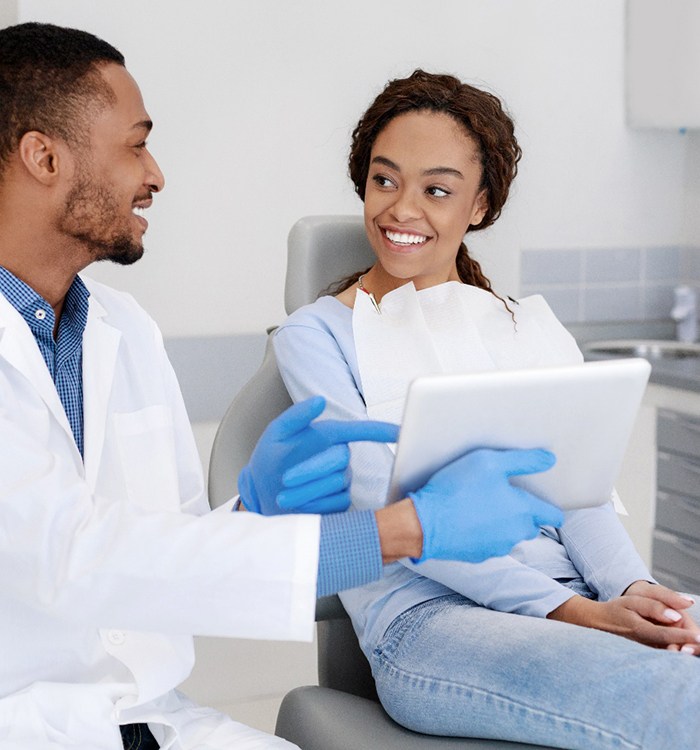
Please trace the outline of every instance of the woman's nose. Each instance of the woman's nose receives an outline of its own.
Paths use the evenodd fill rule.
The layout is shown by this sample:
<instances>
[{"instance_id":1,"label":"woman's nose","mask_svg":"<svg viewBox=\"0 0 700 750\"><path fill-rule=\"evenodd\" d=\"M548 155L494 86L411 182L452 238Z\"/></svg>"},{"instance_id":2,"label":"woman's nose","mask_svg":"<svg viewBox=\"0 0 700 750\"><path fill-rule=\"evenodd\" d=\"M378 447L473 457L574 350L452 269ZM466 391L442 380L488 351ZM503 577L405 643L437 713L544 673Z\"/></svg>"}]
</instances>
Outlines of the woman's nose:
<instances>
[{"instance_id":1,"label":"woman's nose","mask_svg":"<svg viewBox=\"0 0 700 750\"><path fill-rule=\"evenodd\" d=\"M414 192L409 190L400 190L396 195L396 199L392 207L392 212L396 220L403 223L420 217L421 211L419 204Z\"/></svg>"}]
</instances>

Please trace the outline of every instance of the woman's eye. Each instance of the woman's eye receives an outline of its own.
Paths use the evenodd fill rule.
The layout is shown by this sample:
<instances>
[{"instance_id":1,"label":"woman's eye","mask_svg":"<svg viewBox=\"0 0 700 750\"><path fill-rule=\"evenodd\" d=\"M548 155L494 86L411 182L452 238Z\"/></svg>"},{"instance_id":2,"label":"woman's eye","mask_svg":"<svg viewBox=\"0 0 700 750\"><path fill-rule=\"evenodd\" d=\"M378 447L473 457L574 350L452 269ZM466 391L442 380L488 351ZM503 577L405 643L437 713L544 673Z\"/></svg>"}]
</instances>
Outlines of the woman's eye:
<instances>
[{"instance_id":1,"label":"woman's eye","mask_svg":"<svg viewBox=\"0 0 700 750\"><path fill-rule=\"evenodd\" d=\"M435 186L432 186L427 189L428 194L434 197L445 197L451 194L446 189Z\"/></svg>"},{"instance_id":2,"label":"woman's eye","mask_svg":"<svg viewBox=\"0 0 700 750\"><path fill-rule=\"evenodd\" d=\"M394 185L393 181L387 177L383 175L373 175L372 180L380 187L393 187Z\"/></svg>"}]
</instances>

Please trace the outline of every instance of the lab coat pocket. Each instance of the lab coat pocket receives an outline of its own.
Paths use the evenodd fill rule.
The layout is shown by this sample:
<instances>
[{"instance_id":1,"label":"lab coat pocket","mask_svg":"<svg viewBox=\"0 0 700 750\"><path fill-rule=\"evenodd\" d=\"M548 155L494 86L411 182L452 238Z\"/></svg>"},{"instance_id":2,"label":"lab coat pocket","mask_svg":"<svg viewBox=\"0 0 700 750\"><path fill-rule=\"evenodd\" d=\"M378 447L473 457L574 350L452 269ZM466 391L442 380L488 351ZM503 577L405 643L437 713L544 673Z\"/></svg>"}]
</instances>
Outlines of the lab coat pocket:
<instances>
[{"instance_id":1,"label":"lab coat pocket","mask_svg":"<svg viewBox=\"0 0 700 750\"><path fill-rule=\"evenodd\" d=\"M113 414L114 428L125 487L130 500L144 510L175 510L179 507L178 476L172 414L165 405L154 405L134 412Z\"/></svg>"}]
</instances>

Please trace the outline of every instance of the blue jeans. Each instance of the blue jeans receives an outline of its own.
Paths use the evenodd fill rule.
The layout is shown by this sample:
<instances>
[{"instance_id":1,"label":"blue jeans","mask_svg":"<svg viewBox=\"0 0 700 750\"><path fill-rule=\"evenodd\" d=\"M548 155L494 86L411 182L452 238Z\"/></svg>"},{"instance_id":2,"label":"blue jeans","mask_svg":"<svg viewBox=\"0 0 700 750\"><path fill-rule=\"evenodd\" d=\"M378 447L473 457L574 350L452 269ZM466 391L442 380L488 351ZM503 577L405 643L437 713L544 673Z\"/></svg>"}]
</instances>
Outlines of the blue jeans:
<instances>
[{"instance_id":1,"label":"blue jeans","mask_svg":"<svg viewBox=\"0 0 700 750\"><path fill-rule=\"evenodd\" d=\"M695 750L700 747L700 659L680 653L654 649L613 634L550 620L492 611L456 594L420 603L395 619L372 654L371 664L381 702L389 715L405 727L428 734L502 739L576 750L608 749ZM582 582L571 585L578 593L595 598ZM696 604L691 611L697 622L700 607Z\"/></svg>"}]
</instances>

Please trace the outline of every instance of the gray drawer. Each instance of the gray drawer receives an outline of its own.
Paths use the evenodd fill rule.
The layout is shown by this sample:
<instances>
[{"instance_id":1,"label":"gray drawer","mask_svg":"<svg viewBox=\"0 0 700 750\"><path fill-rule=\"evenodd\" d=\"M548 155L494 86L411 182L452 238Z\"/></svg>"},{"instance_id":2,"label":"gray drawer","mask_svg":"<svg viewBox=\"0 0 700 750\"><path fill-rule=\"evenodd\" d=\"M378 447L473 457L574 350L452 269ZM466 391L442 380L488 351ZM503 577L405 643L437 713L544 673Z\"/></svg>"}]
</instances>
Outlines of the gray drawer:
<instances>
[{"instance_id":1,"label":"gray drawer","mask_svg":"<svg viewBox=\"0 0 700 750\"><path fill-rule=\"evenodd\" d=\"M697 581L693 581L667 572L661 569L655 568L652 573L658 583L678 592L694 595L696 599L700 598L700 585Z\"/></svg>"},{"instance_id":2,"label":"gray drawer","mask_svg":"<svg viewBox=\"0 0 700 750\"><path fill-rule=\"evenodd\" d=\"M660 409L658 413L657 430L657 444L660 451L667 451L694 457L700 459L700 418L686 415L664 409Z\"/></svg>"},{"instance_id":3,"label":"gray drawer","mask_svg":"<svg viewBox=\"0 0 700 750\"><path fill-rule=\"evenodd\" d=\"M659 450L657 458L657 485L659 489L690 497L700 497L700 462L685 456L681 456L668 453Z\"/></svg>"},{"instance_id":4,"label":"gray drawer","mask_svg":"<svg viewBox=\"0 0 700 750\"><path fill-rule=\"evenodd\" d=\"M694 586L694 591L700 592L700 543L688 541L674 534L659 530L655 530L653 536L652 563L653 569L665 571L684 580L690 585Z\"/></svg>"},{"instance_id":5,"label":"gray drawer","mask_svg":"<svg viewBox=\"0 0 700 750\"><path fill-rule=\"evenodd\" d=\"M700 499L658 491L657 495L656 514L656 521L655 526L664 530L677 533L700 543Z\"/></svg>"}]
</instances>

